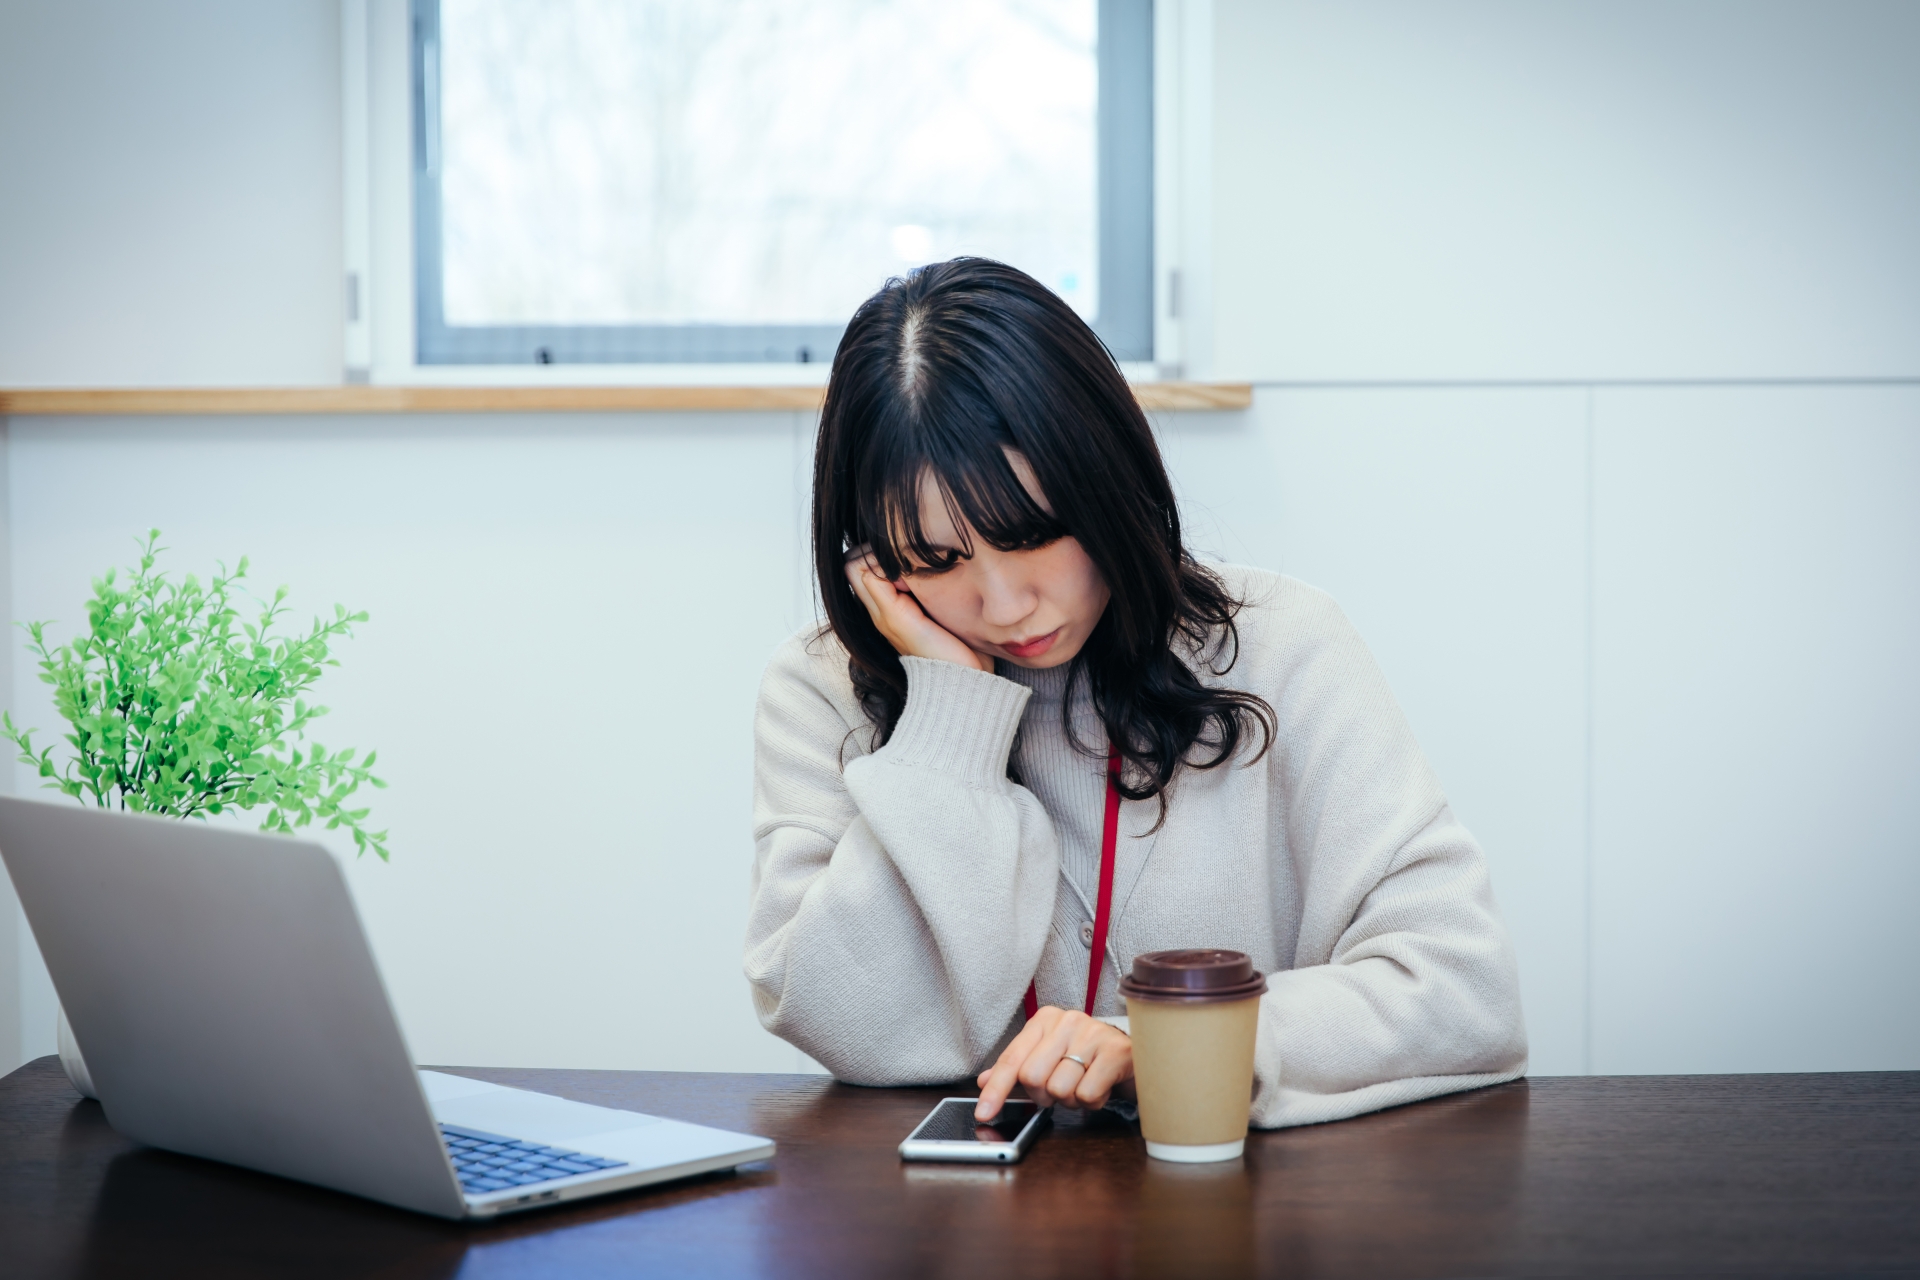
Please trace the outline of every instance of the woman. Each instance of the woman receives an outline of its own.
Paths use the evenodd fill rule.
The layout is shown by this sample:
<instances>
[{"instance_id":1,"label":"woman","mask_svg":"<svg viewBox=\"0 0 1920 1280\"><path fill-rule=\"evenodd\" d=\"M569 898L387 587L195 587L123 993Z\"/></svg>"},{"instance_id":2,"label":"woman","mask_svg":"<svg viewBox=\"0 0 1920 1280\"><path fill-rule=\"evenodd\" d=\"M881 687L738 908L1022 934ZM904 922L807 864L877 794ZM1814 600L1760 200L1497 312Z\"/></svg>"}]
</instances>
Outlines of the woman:
<instances>
[{"instance_id":1,"label":"woman","mask_svg":"<svg viewBox=\"0 0 1920 1280\"><path fill-rule=\"evenodd\" d=\"M892 282L857 311L835 356L815 456L812 551L828 624L791 639L772 659L760 692L756 732L756 869L745 963L762 1023L851 1083L926 1084L977 1073L984 1120L1017 1088L1041 1102L1095 1109L1129 1093L1133 1062L1117 983L1138 953L1191 946L1244 950L1271 979L1260 1012L1252 1123L1269 1127L1329 1120L1522 1075L1526 1048L1512 950L1493 903L1484 855L1455 817L1364 644L1328 596L1276 573L1198 562L1183 546L1175 500L1148 424L1109 353L1070 308L1028 276L995 262L958 258Z\"/></svg>"}]
</instances>

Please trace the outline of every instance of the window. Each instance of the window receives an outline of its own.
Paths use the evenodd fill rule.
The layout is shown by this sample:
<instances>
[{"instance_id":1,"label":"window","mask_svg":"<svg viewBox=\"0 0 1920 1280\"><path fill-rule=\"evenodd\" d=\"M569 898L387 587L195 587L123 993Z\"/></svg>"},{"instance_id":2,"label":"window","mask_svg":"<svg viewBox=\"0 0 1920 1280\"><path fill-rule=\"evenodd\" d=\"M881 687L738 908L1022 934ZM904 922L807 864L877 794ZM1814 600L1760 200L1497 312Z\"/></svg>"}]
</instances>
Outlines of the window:
<instances>
[{"instance_id":1,"label":"window","mask_svg":"<svg viewBox=\"0 0 1920 1280\"><path fill-rule=\"evenodd\" d=\"M1055 288L1125 361L1152 359L1152 0L580 0L531 5L512 0L413 0L417 357L421 364L828 360L852 309L886 279L918 264L970 252L1007 260Z\"/></svg>"}]
</instances>

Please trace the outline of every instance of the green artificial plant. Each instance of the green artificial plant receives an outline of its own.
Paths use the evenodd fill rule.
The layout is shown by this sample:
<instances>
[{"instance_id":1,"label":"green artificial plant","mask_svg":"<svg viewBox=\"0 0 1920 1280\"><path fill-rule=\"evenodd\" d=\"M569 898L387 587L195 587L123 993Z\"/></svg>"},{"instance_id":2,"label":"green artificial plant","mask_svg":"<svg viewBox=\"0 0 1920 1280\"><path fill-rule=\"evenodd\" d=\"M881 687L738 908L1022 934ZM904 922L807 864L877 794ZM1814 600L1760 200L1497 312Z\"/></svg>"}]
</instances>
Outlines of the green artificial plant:
<instances>
[{"instance_id":1,"label":"green artificial plant","mask_svg":"<svg viewBox=\"0 0 1920 1280\"><path fill-rule=\"evenodd\" d=\"M381 789L386 783L371 774L375 752L357 761L353 748L331 753L317 742L305 743L306 729L328 709L307 704L303 696L330 665L329 646L369 617L336 605L332 621L315 618L309 631L272 634L289 590L281 586L252 623L243 622L234 599L247 572L247 558L202 582L190 574L177 583L153 568L161 551L157 528L142 542L139 562L122 586L113 569L93 583L88 635L50 650L42 621L24 624L44 682L54 687L56 708L73 729L65 738L74 755L57 768L51 745L36 754L31 734L0 715L0 734L11 740L49 786L84 803L179 818L201 818L231 810L268 809L262 830L289 832L316 822L350 831L358 850L387 858L386 831L370 832L363 824L370 810L346 803L363 783Z\"/></svg>"}]
</instances>

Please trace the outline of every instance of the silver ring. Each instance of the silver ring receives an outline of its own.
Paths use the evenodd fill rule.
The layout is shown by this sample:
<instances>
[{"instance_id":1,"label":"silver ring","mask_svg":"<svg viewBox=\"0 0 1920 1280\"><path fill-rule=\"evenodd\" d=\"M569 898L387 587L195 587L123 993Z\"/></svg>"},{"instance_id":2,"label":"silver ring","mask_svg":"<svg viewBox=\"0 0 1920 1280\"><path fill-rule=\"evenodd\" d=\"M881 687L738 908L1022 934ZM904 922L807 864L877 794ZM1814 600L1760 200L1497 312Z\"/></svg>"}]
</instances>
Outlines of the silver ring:
<instances>
[{"instance_id":1,"label":"silver ring","mask_svg":"<svg viewBox=\"0 0 1920 1280\"><path fill-rule=\"evenodd\" d=\"M1065 1060L1073 1062L1080 1066L1083 1071L1087 1069L1088 1065L1085 1059L1073 1054L1069 1053L1062 1055Z\"/></svg>"}]
</instances>

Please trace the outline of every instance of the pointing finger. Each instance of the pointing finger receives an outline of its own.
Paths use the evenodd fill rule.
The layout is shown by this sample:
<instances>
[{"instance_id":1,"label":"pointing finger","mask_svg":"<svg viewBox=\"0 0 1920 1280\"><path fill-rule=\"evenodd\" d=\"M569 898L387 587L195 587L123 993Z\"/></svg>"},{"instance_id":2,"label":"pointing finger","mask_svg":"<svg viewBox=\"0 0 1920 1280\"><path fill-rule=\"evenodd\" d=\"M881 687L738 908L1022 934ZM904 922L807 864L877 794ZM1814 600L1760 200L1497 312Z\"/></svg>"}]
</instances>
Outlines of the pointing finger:
<instances>
[{"instance_id":1,"label":"pointing finger","mask_svg":"<svg viewBox=\"0 0 1920 1280\"><path fill-rule=\"evenodd\" d=\"M1059 1015L1059 1010L1049 1007L1040 1009L1002 1053L994 1066L982 1075L981 1096L976 1106L976 1120L991 1120L999 1111L1005 1100L1019 1082L1019 1072L1034 1045L1041 1040L1046 1030Z\"/></svg>"}]
</instances>

